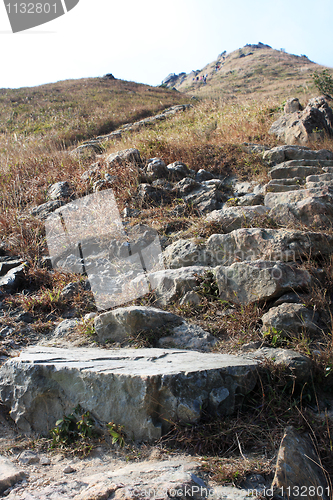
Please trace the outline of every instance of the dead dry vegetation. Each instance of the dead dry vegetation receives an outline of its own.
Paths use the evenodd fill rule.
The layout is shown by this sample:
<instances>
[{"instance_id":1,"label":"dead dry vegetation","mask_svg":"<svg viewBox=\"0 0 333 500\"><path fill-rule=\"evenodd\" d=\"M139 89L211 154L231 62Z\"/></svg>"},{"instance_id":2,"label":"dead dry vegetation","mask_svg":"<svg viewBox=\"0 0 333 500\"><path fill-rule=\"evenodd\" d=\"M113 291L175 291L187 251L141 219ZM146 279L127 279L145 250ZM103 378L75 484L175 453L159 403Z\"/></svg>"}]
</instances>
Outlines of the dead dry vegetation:
<instances>
[{"instance_id":1,"label":"dead dry vegetation","mask_svg":"<svg viewBox=\"0 0 333 500\"><path fill-rule=\"evenodd\" d=\"M162 106L185 100L177 94L145 87L142 91L154 96L149 105L139 106L143 93L130 83L118 90L115 82L102 82L95 114L90 114L94 108L91 102L86 110L71 105L71 112L67 100L72 84L64 82L53 87L1 92L0 109L2 128L0 135L0 223L2 244L14 255L18 255L30 264L26 272L26 289L16 294L0 296L7 310L3 320L11 325L13 315L18 309L33 315L29 336L22 336L18 331L12 335L17 347L31 343L46 336L60 319L71 316L82 318L86 312L96 311L91 293L85 289L85 279L81 276L41 269L41 258L47 254L43 223L30 216L31 208L46 201L48 185L61 180L70 180L77 198L91 192L91 187L82 181L81 176L91 163L91 158L75 159L63 145L103 132L107 132L119 125L158 111ZM257 304L243 307L222 303L217 296L216 287L209 276L200 282L202 301L198 307L180 306L177 302L168 309L198 323L218 337L218 350L236 353L248 342L263 342L274 347L287 347L303 352L313 359L312 382L298 388L282 368L263 367L257 389L248 399L242 411L224 421L211 421L208 415L199 425L183 427L176 423L172 432L163 438L160 446L184 450L204 456L203 466L217 482L238 484L249 471L268 475L274 466L274 459L284 428L291 424L310 433L319 451L323 467L329 475L333 476L333 424L325 409L332 399L333 375L332 299L333 295L333 262L315 262L325 270L326 281L313 288L308 305L321 311L326 326L319 338L310 338L306 333L292 338L280 338L278 333L263 335L260 330L260 318L267 308L267 304ZM282 100L270 98L263 100L227 102L220 100L193 101L193 107L186 112L137 132L124 133L121 140L109 141L105 146L108 153L132 147L137 148L144 160L159 156L167 164L179 159L195 170L202 168L221 175L237 175L239 179L256 179L258 183L267 181L268 168L260 155L245 152L242 143L258 143L273 147L278 141L267 133L282 105ZM141 179L130 165L109 170L102 158L95 158L101 162L101 170L117 176L117 181L112 185L120 211L127 205L141 210L131 224L146 223L158 230L161 237L168 238L170 234L178 232L180 237L195 237L200 241L221 230L218 224L205 224L197 213L189 211L182 218L170 215L171 209L180 202L176 199L168 206L142 208L136 198L136 189ZM81 345L96 342L91 322L75 333L75 341ZM106 91L111 92L109 84L117 95L117 105L112 112L117 117L103 122L103 117L110 114L106 109ZM59 293L67 283L80 282L72 299L63 300ZM146 334L131 340L134 346L153 345L154 340ZM275 227L268 218L257 218L256 227ZM332 138L310 147L333 149ZM147 295L136 303L153 305L152 295ZM131 96L127 108L122 108L124 93ZM85 95L85 82L81 81L80 98ZM14 105L9 113L9 102ZM302 264L309 267L310 260ZM31 116L31 106L35 114Z\"/></svg>"}]
</instances>

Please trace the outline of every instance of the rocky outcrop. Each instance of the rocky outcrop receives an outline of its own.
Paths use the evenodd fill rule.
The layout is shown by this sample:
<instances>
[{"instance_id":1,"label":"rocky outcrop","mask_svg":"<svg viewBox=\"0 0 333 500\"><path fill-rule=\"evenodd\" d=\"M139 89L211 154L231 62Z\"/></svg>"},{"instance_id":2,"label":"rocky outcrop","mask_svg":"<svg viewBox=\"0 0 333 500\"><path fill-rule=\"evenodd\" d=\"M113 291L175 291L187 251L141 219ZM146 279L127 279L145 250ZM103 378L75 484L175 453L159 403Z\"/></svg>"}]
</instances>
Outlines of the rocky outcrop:
<instances>
[{"instance_id":1,"label":"rocky outcrop","mask_svg":"<svg viewBox=\"0 0 333 500\"><path fill-rule=\"evenodd\" d=\"M79 157L88 153L98 154L102 154L104 150L103 144L109 140L120 139L125 132L132 131L136 131L142 128L149 126L173 116L178 113L184 111L191 106L187 104L182 105L176 105L166 109L160 113L151 117L148 117L133 123L128 123L123 125L118 129L107 134L96 138L95 139L86 141L72 151L71 154Z\"/></svg>"},{"instance_id":2,"label":"rocky outcrop","mask_svg":"<svg viewBox=\"0 0 333 500\"><path fill-rule=\"evenodd\" d=\"M333 136L333 113L325 97L319 97L310 100L305 109L301 111L301 107L297 99L288 102L285 107L285 114L278 119L271 127L269 132L276 135L282 141L287 144L298 144L303 145L315 139L322 138L326 135Z\"/></svg>"}]
</instances>

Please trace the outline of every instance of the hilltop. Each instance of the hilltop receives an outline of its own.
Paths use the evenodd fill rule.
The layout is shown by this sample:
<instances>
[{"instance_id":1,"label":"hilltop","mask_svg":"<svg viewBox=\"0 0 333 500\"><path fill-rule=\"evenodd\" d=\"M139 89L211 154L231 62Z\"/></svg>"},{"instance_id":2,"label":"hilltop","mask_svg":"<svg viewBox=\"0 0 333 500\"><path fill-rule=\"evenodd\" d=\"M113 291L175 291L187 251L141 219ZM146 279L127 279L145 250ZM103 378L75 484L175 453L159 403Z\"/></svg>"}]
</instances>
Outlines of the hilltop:
<instances>
[{"instance_id":1,"label":"hilltop","mask_svg":"<svg viewBox=\"0 0 333 500\"><path fill-rule=\"evenodd\" d=\"M260 43L256 44L250 44L229 53L223 52L213 61L200 70L194 70L189 73L171 74L163 80L162 85L168 88L175 88L179 91L200 97L221 98L228 99L238 97L242 99L251 98L273 97L287 98L292 96L301 97L312 89L311 75L316 70L324 69L324 67L310 61L306 55L300 56L286 53L283 49L276 50L265 44ZM205 83L203 79L204 75L208 75Z\"/></svg>"}]
</instances>

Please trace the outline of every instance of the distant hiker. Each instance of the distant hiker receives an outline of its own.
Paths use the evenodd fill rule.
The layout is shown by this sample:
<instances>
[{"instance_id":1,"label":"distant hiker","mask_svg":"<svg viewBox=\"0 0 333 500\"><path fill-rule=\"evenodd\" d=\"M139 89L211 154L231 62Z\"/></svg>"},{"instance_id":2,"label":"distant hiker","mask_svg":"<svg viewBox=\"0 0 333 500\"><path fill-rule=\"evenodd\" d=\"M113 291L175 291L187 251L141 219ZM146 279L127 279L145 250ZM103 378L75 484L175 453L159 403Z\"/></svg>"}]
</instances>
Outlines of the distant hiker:
<instances>
[{"instance_id":1,"label":"distant hiker","mask_svg":"<svg viewBox=\"0 0 333 500\"><path fill-rule=\"evenodd\" d=\"M206 74L203 78L204 84L206 84Z\"/></svg>"}]
</instances>

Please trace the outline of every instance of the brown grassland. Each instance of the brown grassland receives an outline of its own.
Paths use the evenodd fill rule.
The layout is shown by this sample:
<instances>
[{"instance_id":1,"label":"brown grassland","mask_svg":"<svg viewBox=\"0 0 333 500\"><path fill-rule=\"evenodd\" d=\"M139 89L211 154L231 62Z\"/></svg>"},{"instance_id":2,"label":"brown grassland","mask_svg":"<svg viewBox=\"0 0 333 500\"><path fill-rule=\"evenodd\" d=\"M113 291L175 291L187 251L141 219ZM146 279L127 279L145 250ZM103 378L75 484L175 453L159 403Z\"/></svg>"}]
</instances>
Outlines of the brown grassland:
<instances>
[{"instance_id":1,"label":"brown grassland","mask_svg":"<svg viewBox=\"0 0 333 500\"><path fill-rule=\"evenodd\" d=\"M10 325L10 312L18 308L34 314L31 338L18 338L17 342L23 345L35 341L49 331L70 310L77 318L95 310L91 295L80 286L75 296L66 302L59 297L64 284L74 281L83 282L81 277L56 271L50 272L41 267L41 257L47 255L43 223L30 216L31 208L47 201L47 190L50 184L63 180L70 182L77 197L89 193L92 188L81 180L82 174L96 158L72 156L69 152L79 141L110 132L123 124L154 114L171 105L189 102L189 96L180 92L130 83L97 79L61 82L28 89L0 89L0 240L13 255L18 255L29 263L26 279L28 291L2 296L8 310L7 320ZM168 309L198 323L218 337L220 351L237 353L242 345L251 341L264 341L271 346L293 348L313 358L313 382L301 387L294 386L283 369L269 366L261 374L257 392L248 399L243 411L223 421L211 421L208 417L198 425L184 428L177 424L161 445L189 451L206 457L202 466L218 481L238 484L248 472L270 473L274 465L274 459L284 428L291 424L310 433L319 451L323 466L328 474L333 474L333 425L323 402L333 404L333 328L332 324L333 266L331 261L313 264L322 266L326 273L326 285L315 287L308 304L320 310L327 326L320 338L312 339L306 334L287 339L280 338L278 332L264 336L260 329L260 318L267 308L266 304L234 308L231 315L224 316L220 313L229 306L220 302L210 281L202 282L202 302L197 308L174 304ZM304 106L309 98L317 95L308 74L319 66L281 52L265 54L264 50L255 57L255 65L251 66L251 55L244 57L232 57L225 63L225 73L213 75L211 87L196 89L189 83L186 89L197 95L188 111L137 132L125 132L121 138L104 144L107 153L132 147L137 148L144 160L154 157L161 157L167 164L179 159L195 170L202 168L220 174L235 174L241 179L267 180L268 167L260 155L245 152L242 143L258 143L273 147L279 142L268 133L270 126L280 113L285 99L295 94ZM180 218L169 215L174 205L163 207L144 208L133 223L144 222L156 227L161 237L168 238L171 233L178 232L178 237L196 237L199 242L220 229L215 225L208 226L194 213ZM134 208L141 208L135 195L140 176L128 166L111 172L119 177L113 186L120 210L127 204ZM96 341L90 325L77 332L76 341L82 345ZM327 138L310 146L314 149L333 149L333 139ZM132 341L134 345L151 345L152 339L139 337ZM153 304L151 295L140 299L139 304ZM258 218L257 225L270 227L271 221ZM238 60L248 66L235 67ZM106 172L109 167L98 158ZM305 76L297 85L299 75Z\"/></svg>"}]
</instances>

